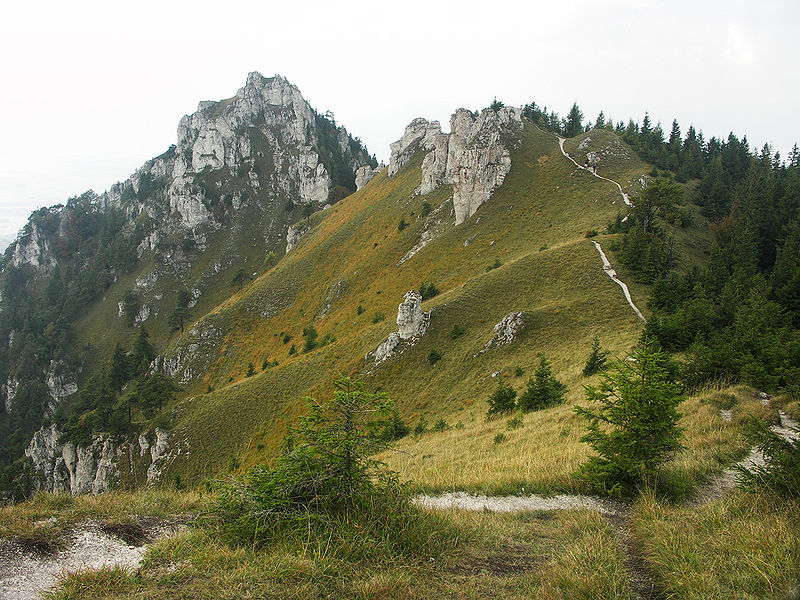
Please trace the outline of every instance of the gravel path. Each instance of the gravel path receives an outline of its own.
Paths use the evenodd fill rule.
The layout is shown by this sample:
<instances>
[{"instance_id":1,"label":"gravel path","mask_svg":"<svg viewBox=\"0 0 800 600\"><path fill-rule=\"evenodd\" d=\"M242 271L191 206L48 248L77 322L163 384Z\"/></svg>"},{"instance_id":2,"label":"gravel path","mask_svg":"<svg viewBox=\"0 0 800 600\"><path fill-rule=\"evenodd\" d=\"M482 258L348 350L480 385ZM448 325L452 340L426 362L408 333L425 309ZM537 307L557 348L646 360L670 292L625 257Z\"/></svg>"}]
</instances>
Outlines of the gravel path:
<instances>
[{"instance_id":1,"label":"gravel path","mask_svg":"<svg viewBox=\"0 0 800 600\"><path fill-rule=\"evenodd\" d=\"M615 185L618 189L626 206L633 206L627 194L623 190L621 185L617 182L608 178L598 175L594 169L578 164L564 149L565 138L558 137L560 150L564 156L573 163L576 167L585 171L600 179L607 181Z\"/></svg>"},{"instance_id":2,"label":"gravel path","mask_svg":"<svg viewBox=\"0 0 800 600\"><path fill-rule=\"evenodd\" d=\"M422 508L430 510L443 510L452 509L473 511L511 512L540 510L544 511L568 509L580 509L595 510L604 514L616 514L621 507L613 503L588 496L572 495L560 495L549 497L536 495L514 496L489 496L473 494L462 492L452 492L436 496L426 495L419 495L414 498L414 503Z\"/></svg>"},{"instance_id":3,"label":"gravel path","mask_svg":"<svg viewBox=\"0 0 800 600\"><path fill-rule=\"evenodd\" d=\"M625 297L628 303L641 320L645 320L645 318L641 312L636 306L633 301L629 290L626 284L619 279L615 271L608 260L602 248L598 242L593 240L592 242L597 249L601 257L604 272L616 283L622 288Z\"/></svg>"},{"instance_id":4,"label":"gravel path","mask_svg":"<svg viewBox=\"0 0 800 600\"><path fill-rule=\"evenodd\" d=\"M96 570L106 567L120 567L133 571L138 568L147 549L146 544L130 545L114 535L107 533L100 523L91 521L83 524L69 534L65 548L52 555L42 555L26 551L17 542L0 539L0 598L7 600L31 600L40 598L42 593L51 589L55 586L59 577L69 572ZM148 527L147 540L153 540L167 536L176 530L172 525Z\"/></svg>"},{"instance_id":5,"label":"gravel path","mask_svg":"<svg viewBox=\"0 0 800 600\"><path fill-rule=\"evenodd\" d=\"M691 501L691 505L701 505L715 500L734 488L738 482L739 467L742 467L750 471L765 465L765 459L763 453L757 448L753 448L748 456L743 460L724 471L699 488ZM799 439L798 422L787 416L784 412L780 412L780 425L771 426L772 431L789 440ZM726 416L721 414L721 419L726 420Z\"/></svg>"}]
</instances>

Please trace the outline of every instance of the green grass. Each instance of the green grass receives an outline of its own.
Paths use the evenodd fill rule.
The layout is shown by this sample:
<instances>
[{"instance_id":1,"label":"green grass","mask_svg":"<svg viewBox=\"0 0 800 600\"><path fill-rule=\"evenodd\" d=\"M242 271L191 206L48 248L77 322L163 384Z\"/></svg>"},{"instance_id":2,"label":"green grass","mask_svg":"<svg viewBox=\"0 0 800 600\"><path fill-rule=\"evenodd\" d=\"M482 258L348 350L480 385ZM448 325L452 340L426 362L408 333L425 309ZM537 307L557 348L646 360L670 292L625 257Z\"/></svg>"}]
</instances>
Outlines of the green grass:
<instances>
[{"instance_id":1,"label":"green grass","mask_svg":"<svg viewBox=\"0 0 800 600\"><path fill-rule=\"evenodd\" d=\"M255 598L274 597L304 600L320 598L400 599L447 598L482 599L486 597L564 599L630 599L620 549L613 530L598 514L573 511L561 511L554 513L522 513L513 515L448 513L426 516L439 533L429 534L449 543L424 554L364 556L363 544L366 538L358 533L358 522L337 525L328 539L289 539L267 550L228 546L206 530L195 528L158 543L148 551L143 564L136 574L115 569L67 575L51 598L64 600L82 598Z\"/></svg>"},{"instance_id":2,"label":"green grass","mask_svg":"<svg viewBox=\"0 0 800 600\"><path fill-rule=\"evenodd\" d=\"M730 496L700 507L673 506L650 497L642 498L636 505L633 532L644 548L644 556L671 599L741 599L796 598L800 590L800 504L795 500L785 500L767 494L759 495L735 492Z\"/></svg>"}]
</instances>

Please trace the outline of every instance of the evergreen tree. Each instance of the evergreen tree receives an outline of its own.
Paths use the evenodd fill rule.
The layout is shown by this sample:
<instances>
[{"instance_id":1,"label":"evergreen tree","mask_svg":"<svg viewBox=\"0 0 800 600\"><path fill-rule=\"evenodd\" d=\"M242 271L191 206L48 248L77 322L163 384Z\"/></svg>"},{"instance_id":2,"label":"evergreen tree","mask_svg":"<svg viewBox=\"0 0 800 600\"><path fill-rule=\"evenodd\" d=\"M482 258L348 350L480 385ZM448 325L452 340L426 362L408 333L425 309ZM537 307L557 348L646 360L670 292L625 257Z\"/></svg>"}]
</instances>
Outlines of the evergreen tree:
<instances>
[{"instance_id":1,"label":"evergreen tree","mask_svg":"<svg viewBox=\"0 0 800 600\"><path fill-rule=\"evenodd\" d=\"M564 402L564 395L568 387L556 379L552 372L551 366L544 355L540 355L540 362L532 378L528 381L526 390L520 397L518 402L519 408L526 412L534 410L541 410Z\"/></svg>"},{"instance_id":2,"label":"evergreen tree","mask_svg":"<svg viewBox=\"0 0 800 600\"><path fill-rule=\"evenodd\" d=\"M587 377L602 371L605 367L607 358L609 352L605 350L601 350L598 338L595 334L593 339L590 354L582 371L584 376Z\"/></svg>"},{"instance_id":3,"label":"evergreen tree","mask_svg":"<svg viewBox=\"0 0 800 600\"><path fill-rule=\"evenodd\" d=\"M564 121L563 130L563 135L566 137L573 137L583 132L583 126L582 122L583 118L583 114L579 108L576 101L568 114L568 115Z\"/></svg>"},{"instance_id":4,"label":"evergreen tree","mask_svg":"<svg viewBox=\"0 0 800 600\"><path fill-rule=\"evenodd\" d=\"M176 306L168 319L168 324L172 332L179 330L183 333L184 331L184 324L191 316L190 312L187 307Z\"/></svg>"},{"instance_id":5,"label":"evergreen tree","mask_svg":"<svg viewBox=\"0 0 800 600\"><path fill-rule=\"evenodd\" d=\"M488 398L489 409L487 414L490 415L509 412L513 411L515 407L515 401L517 394L515 390L503 380L502 375L498 379L498 384L496 389Z\"/></svg>"},{"instance_id":6,"label":"evergreen tree","mask_svg":"<svg viewBox=\"0 0 800 600\"><path fill-rule=\"evenodd\" d=\"M134 342L131 358L131 375L138 375L147 371L150 364L157 355L154 347L149 341L149 334L145 326L142 325L138 335Z\"/></svg>"},{"instance_id":7,"label":"evergreen tree","mask_svg":"<svg viewBox=\"0 0 800 600\"><path fill-rule=\"evenodd\" d=\"M247 274L244 268L240 268L236 271L230 285L234 286L238 285L239 289L242 290L244 282L247 278Z\"/></svg>"},{"instance_id":8,"label":"evergreen tree","mask_svg":"<svg viewBox=\"0 0 800 600\"><path fill-rule=\"evenodd\" d=\"M127 355L117 342L112 359L111 370L110 375L113 388L119 392L130 377L130 368Z\"/></svg>"},{"instance_id":9,"label":"evergreen tree","mask_svg":"<svg viewBox=\"0 0 800 600\"><path fill-rule=\"evenodd\" d=\"M586 398L598 408L585 409L576 405L575 411L588 419L587 432L581 439L597 452L578 471L596 491L615 496L629 496L642 485L654 485L659 467L682 448L680 441L682 433L678 425L679 414L677 408L682 400L679 388L670 374L669 359L653 340L646 339L632 351L629 360L613 361L611 369L603 374L600 388L586 386Z\"/></svg>"}]
</instances>

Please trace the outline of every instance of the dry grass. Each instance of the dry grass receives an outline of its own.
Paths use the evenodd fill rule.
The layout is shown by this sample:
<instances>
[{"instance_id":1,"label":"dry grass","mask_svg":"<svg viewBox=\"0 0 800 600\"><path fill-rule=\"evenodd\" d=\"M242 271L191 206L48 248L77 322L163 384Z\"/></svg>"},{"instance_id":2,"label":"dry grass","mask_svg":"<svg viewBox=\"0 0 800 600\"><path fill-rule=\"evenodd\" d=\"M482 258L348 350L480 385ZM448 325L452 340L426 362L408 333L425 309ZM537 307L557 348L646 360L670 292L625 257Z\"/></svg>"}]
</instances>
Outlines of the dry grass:
<instances>
[{"instance_id":1,"label":"dry grass","mask_svg":"<svg viewBox=\"0 0 800 600\"><path fill-rule=\"evenodd\" d=\"M554 513L522 513L514 515L447 513L446 518L460 534L444 554L434 559L392 560L349 563L338 558L339 550L324 543L309 546L288 544L262 551L245 548L233 549L208 536L203 530L193 530L162 541L150 549L138 574L113 569L67 576L52 599L103 598L289 598L301 600L324 598L390 599L457 598L472 599L499 598L518 599L535 597L550 600L585 599L628 600L627 578L622 565L622 555L613 530L599 515L587 512L561 511Z\"/></svg>"},{"instance_id":2,"label":"dry grass","mask_svg":"<svg viewBox=\"0 0 800 600\"><path fill-rule=\"evenodd\" d=\"M646 558L671 599L740 599L795 598L800 590L800 504L770 496L735 492L730 496L704 506L687 508L663 503L650 496L643 497L635 506L634 533L642 543Z\"/></svg>"},{"instance_id":3,"label":"dry grass","mask_svg":"<svg viewBox=\"0 0 800 600\"><path fill-rule=\"evenodd\" d=\"M579 440L585 430L585 421L574 414L571 404L526 414L521 428L509 430L506 423L512 417L485 419L485 400L462 417L463 428L405 438L396 445L399 452L384 453L381 458L405 480L410 480L416 488L427 491L466 490L487 493L502 493L579 491L581 484L572 474L589 455L590 448ZM664 468L664 481L672 497L687 498L697 485L743 456L747 451L747 443L742 434L748 415L769 419L774 418L774 411L762 405L750 388L740 386L721 390L708 390L690 397L679 407L686 449ZM733 421L729 423L720 418L719 408L730 408L733 413ZM573 389L570 399L573 403L586 403ZM506 440L498 445L492 442L498 433L505 433Z\"/></svg>"}]
</instances>

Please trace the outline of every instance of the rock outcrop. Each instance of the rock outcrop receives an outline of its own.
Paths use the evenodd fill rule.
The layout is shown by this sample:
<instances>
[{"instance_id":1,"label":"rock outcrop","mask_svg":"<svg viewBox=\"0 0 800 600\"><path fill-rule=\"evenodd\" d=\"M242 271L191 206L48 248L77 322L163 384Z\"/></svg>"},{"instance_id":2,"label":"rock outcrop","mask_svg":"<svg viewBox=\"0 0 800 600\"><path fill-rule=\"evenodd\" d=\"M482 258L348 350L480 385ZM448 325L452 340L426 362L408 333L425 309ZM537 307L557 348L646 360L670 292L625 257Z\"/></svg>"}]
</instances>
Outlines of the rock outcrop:
<instances>
[{"instance_id":1,"label":"rock outcrop","mask_svg":"<svg viewBox=\"0 0 800 600\"><path fill-rule=\"evenodd\" d=\"M406 293L403 301L398 307L398 313L396 321L399 330L393 333L372 352L365 356L366 361L372 360L377 364L381 363L395 355L402 344L413 345L427 330L430 320L431 313L422 311L421 306L422 297L418 292L413 290Z\"/></svg>"},{"instance_id":2,"label":"rock outcrop","mask_svg":"<svg viewBox=\"0 0 800 600\"><path fill-rule=\"evenodd\" d=\"M494 327L495 334L486 344L479 354L484 353L494 346L501 346L510 345L517 337L519 333L525 326L525 313L521 312L512 312L507 315L499 322Z\"/></svg>"},{"instance_id":3,"label":"rock outcrop","mask_svg":"<svg viewBox=\"0 0 800 600\"><path fill-rule=\"evenodd\" d=\"M372 178L383 170L384 165L380 165L374 168L373 168L368 165L363 166L358 168L355 173L355 179L356 189L359 190L372 180Z\"/></svg>"},{"instance_id":4,"label":"rock outcrop","mask_svg":"<svg viewBox=\"0 0 800 600\"><path fill-rule=\"evenodd\" d=\"M126 440L115 443L109 436L95 436L89 445L76 445L70 442L59 444L60 430L53 424L36 431L24 454L31 459L33 466L35 491L68 491L74 495L91 493L96 495L113 489L119 479L123 462L131 460L130 443ZM145 433L138 437L139 445L146 444L149 453L142 451L140 455L146 467L146 481L151 484L157 481L172 456L167 432L157 428L153 434ZM132 471L132 465L127 465L127 470Z\"/></svg>"},{"instance_id":5,"label":"rock outcrop","mask_svg":"<svg viewBox=\"0 0 800 600\"><path fill-rule=\"evenodd\" d=\"M401 139L390 145L391 153L388 175L393 176L419 151L426 152L421 165L421 182L416 191L420 194L428 194L442 184L453 185L453 202L456 226L474 214L478 207L489 199L493 191L502 184L511 166L509 143L521 130L521 111L516 108L502 107L496 110L488 107L478 114L459 108L451 117L449 134L442 133L439 122L417 118L408 125Z\"/></svg>"},{"instance_id":6,"label":"rock outcrop","mask_svg":"<svg viewBox=\"0 0 800 600\"><path fill-rule=\"evenodd\" d=\"M286 253L287 255L297 243L302 236L306 233L307 227L300 224L290 225L287 230L286 239Z\"/></svg>"}]
</instances>

